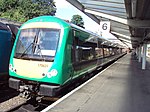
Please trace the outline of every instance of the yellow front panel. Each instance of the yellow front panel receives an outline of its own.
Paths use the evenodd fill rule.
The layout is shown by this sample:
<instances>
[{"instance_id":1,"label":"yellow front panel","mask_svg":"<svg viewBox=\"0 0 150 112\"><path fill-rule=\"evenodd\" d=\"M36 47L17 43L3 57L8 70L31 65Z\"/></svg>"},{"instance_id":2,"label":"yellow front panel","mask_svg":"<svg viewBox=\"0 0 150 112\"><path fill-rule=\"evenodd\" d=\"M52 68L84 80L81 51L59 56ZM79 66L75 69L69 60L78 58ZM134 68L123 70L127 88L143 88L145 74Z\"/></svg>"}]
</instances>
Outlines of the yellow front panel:
<instances>
[{"instance_id":1,"label":"yellow front panel","mask_svg":"<svg viewBox=\"0 0 150 112\"><path fill-rule=\"evenodd\" d=\"M18 75L30 78L42 78L45 77L41 74L46 73L47 73L50 68L51 67L53 62L49 62L35 61L25 60L19 59L15 59L14 57L14 67L16 70L16 72Z\"/></svg>"}]
</instances>

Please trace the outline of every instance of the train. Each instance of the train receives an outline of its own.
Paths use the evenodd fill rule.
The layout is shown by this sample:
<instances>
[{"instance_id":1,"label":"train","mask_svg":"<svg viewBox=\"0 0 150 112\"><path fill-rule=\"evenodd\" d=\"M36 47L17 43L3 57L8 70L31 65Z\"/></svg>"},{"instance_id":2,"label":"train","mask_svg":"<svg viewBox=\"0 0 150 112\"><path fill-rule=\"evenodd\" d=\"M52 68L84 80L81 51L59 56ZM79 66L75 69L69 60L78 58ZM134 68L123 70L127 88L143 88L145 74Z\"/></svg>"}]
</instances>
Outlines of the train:
<instances>
[{"instance_id":1,"label":"train","mask_svg":"<svg viewBox=\"0 0 150 112\"><path fill-rule=\"evenodd\" d=\"M7 24L0 22L0 63L1 61L0 66L0 81L6 81L4 80L8 79L9 65L9 60L11 52L13 45L16 35L15 35L18 30L19 25L18 27L12 24ZM15 31L11 28L9 26L15 27L16 30Z\"/></svg>"},{"instance_id":2,"label":"train","mask_svg":"<svg viewBox=\"0 0 150 112\"><path fill-rule=\"evenodd\" d=\"M9 76L10 74L9 82L9 87L15 89L21 93L23 97L29 98L33 94L37 96L42 96L53 97L57 96L71 83L84 77L88 74L95 70L99 69L109 62L117 59L121 56L125 54L122 47L119 47L117 44L113 43L106 39L92 32L65 21L59 18L52 16L40 16L29 20L22 25L18 32L12 51L9 64Z\"/></svg>"}]
</instances>

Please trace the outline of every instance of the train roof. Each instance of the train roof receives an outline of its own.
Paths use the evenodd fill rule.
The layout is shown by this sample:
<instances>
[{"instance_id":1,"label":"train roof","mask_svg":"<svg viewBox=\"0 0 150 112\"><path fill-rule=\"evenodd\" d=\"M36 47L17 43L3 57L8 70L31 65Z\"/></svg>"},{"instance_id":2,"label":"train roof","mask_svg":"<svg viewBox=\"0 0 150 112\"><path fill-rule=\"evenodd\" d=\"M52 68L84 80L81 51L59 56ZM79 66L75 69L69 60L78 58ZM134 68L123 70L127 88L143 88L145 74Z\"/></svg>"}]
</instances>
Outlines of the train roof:
<instances>
[{"instance_id":1,"label":"train roof","mask_svg":"<svg viewBox=\"0 0 150 112\"><path fill-rule=\"evenodd\" d=\"M107 41L109 41L109 40L101 36L96 33L93 32L80 27L72 23L70 23L71 27L75 28L88 33L96 37L103 39Z\"/></svg>"},{"instance_id":2,"label":"train roof","mask_svg":"<svg viewBox=\"0 0 150 112\"><path fill-rule=\"evenodd\" d=\"M102 41L104 45L111 46L117 47L116 46L116 44L108 40L108 39L101 36L95 33L80 27L74 24L68 22L64 20L57 17L51 16L47 15L49 16L41 16L31 19L24 23L21 27L29 23L36 22L56 22L60 24L64 27L68 27L69 28L70 27L71 29L71 27L77 30L79 30L89 34L90 36L91 34L91 38L93 41L95 37L95 39L100 39L104 41Z\"/></svg>"},{"instance_id":3,"label":"train roof","mask_svg":"<svg viewBox=\"0 0 150 112\"><path fill-rule=\"evenodd\" d=\"M22 25L23 26L26 24L34 22L55 22L63 24L61 25L65 25L69 26L69 24L63 20L59 18L52 16L38 16L40 17L36 17L34 18L29 20Z\"/></svg>"},{"instance_id":4,"label":"train roof","mask_svg":"<svg viewBox=\"0 0 150 112\"><path fill-rule=\"evenodd\" d=\"M4 30L9 31L9 29L6 24L4 24L0 22L0 30Z\"/></svg>"},{"instance_id":5,"label":"train roof","mask_svg":"<svg viewBox=\"0 0 150 112\"><path fill-rule=\"evenodd\" d=\"M7 24L9 27L12 33L16 36L19 28L21 26L12 24Z\"/></svg>"},{"instance_id":6,"label":"train roof","mask_svg":"<svg viewBox=\"0 0 150 112\"><path fill-rule=\"evenodd\" d=\"M97 43L97 40L95 39L101 39L101 44L105 45L110 46L116 47L117 45L106 38L105 38L101 36L96 33L93 32L80 27L74 24L70 23L71 27L76 28L74 29L79 29L79 30L90 34L91 36L91 40L88 41L92 42ZM92 37L93 37L93 38L92 39Z\"/></svg>"}]
</instances>

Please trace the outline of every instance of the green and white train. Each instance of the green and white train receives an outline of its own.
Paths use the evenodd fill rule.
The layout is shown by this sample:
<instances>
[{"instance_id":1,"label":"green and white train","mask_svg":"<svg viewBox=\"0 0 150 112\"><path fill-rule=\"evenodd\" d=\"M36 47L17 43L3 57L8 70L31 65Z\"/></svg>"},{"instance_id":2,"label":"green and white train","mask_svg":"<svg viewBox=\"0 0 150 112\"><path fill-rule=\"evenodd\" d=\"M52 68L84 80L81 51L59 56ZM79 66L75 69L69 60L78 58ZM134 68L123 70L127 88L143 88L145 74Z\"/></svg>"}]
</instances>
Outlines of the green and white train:
<instances>
[{"instance_id":1,"label":"green and white train","mask_svg":"<svg viewBox=\"0 0 150 112\"><path fill-rule=\"evenodd\" d=\"M49 16L39 16L41 17L34 18L28 21L22 25L18 32L13 48L10 59L9 70L10 77L9 82L9 86L27 95L31 92L40 96L57 96L64 87L74 81L79 79L79 77L83 77L89 73L100 68L107 63L118 58L123 55L122 48L120 48L116 45L105 39L93 33L79 27L75 25L68 23L65 21L55 17Z\"/></svg>"}]
</instances>

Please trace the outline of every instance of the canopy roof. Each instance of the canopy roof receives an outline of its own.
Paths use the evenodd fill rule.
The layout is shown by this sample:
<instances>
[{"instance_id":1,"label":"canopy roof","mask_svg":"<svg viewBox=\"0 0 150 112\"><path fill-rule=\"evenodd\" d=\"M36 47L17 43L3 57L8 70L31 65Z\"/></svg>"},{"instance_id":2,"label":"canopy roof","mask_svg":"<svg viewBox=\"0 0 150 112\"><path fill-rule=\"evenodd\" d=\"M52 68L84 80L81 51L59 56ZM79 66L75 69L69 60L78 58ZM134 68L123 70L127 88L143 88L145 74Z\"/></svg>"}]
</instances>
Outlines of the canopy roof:
<instances>
[{"instance_id":1,"label":"canopy roof","mask_svg":"<svg viewBox=\"0 0 150 112\"><path fill-rule=\"evenodd\" d=\"M150 6L150 0L66 0L70 3L84 13L94 20L96 22L100 25L100 21L105 21L103 20L110 21L111 25L111 30L110 32L114 35L120 40L124 43L129 46L132 45L132 47L137 47L141 44L144 43L148 43L150 40L150 33L149 35L150 29L150 12L149 14Z\"/></svg>"}]
</instances>

